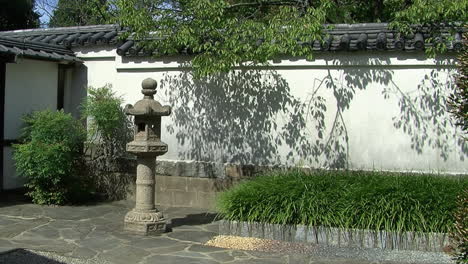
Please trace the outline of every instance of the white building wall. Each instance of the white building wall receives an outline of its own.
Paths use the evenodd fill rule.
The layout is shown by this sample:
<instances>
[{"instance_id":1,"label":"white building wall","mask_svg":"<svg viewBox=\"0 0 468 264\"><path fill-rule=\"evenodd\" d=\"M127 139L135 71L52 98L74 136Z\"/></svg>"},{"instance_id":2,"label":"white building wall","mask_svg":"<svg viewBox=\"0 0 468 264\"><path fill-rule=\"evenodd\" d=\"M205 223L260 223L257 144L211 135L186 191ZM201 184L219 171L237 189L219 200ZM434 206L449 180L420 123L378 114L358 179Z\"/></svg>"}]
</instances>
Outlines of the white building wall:
<instances>
[{"instance_id":1,"label":"white building wall","mask_svg":"<svg viewBox=\"0 0 468 264\"><path fill-rule=\"evenodd\" d=\"M123 96L125 103L133 104L141 98L141 81L149 76L160 83L156 99L173 107L173 115L163 119L162 139L169 145L169 152L161 158L175 160L197 160L248 164L291 165L336 168L468 173L468 165L464 160L467 156L467 145L445 111L445 98L453 82L452 76L455 70L455 59L449 56L437 60L424 58L424 54L410 53L372 53L368 52L319 54L314 61L284 59L274 62L267 68L245 70L200 81L193 81L182 59L155 60L122 58L109 49L94 50L84 50L78 53L88 71L88 85L98 87L110 82L117 94Z\"/></svg>"},{"instance_id":2,"label":"white building wall","mask_svg":"<svg viewBox=\"0 0 468 264\"><path fill-rule=\"evenodd\" d=\"M22 59L18 59L17 63L12 63L6 64L5 104L5 117L4 136L6 140L11 140L18 139L21 131L22 122L21 120L23 115L35 110L40 110L48 108L52 109L56 109L57 105L57 97L58 67L57 63L34 60ZM4 153L4 170L3 185L5 189L11 189L23 186L23 181L19 178L14 166L11 147L6 147L2 150Z\"/></svg>"}]
</instances>

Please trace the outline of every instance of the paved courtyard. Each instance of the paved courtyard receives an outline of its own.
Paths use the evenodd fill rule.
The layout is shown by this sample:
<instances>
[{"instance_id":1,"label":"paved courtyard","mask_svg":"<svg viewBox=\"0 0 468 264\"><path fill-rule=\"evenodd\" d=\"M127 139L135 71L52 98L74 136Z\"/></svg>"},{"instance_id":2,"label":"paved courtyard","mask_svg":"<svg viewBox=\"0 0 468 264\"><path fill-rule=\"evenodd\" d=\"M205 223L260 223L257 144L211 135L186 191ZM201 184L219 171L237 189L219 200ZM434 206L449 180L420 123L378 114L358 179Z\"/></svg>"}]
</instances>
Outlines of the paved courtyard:
<instances>
[{"instance_id":1,"label":"paved courtyard","mask_svg":"<svg viewBox=\"0 0 468 264\"><path fill-rule=\"evenodd\" d=\"M200 263L206 264L227 263L283 263L287 264L300 263L332 264L411 263L450 263L449 258L441 253L399 252L385 252L377 250L355 250L317 247L316 253L307 255L234 250L204 246L205 242L217 235L218 227L214 213L202 209L184 208L162 208L171 222L172 231L157 237L144 237L123 232L123 219L125 214L133 204L128 202L103 203L86 206L69 206L57 207L33 205L28 203L8 203L0 201L0 263L14 264L19 263L33 264L38 263L121 263L156 264L175 263L193 264Z\"/></svg>"}]
</instances>

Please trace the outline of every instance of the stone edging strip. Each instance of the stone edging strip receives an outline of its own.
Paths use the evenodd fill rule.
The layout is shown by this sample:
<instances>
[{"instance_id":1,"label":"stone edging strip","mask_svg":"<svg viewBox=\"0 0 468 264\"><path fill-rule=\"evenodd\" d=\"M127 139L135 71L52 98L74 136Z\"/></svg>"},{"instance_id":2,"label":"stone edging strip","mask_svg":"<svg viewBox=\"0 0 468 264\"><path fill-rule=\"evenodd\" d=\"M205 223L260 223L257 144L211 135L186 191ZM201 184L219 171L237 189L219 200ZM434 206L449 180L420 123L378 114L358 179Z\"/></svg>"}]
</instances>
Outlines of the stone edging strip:
<instances>
[{"instance_id":1,"label":"stone edging strip","mask_svg":"<svg viewBox=\"0 0 468 264\"><path fill-rule=\"evenodd\" d=\"M376 248L394 250L413 250L418 251L441 252L449 243L448 235L444 233L428 233L406 232L376 231L368 230L319 227L310 227L302 225L289 225L269 224L254 222L243 222L222 220L218 222L220 235L229 235L270 239L292 242L301 242L332 246L345 247Z\"/></svg>"}]
</instances>

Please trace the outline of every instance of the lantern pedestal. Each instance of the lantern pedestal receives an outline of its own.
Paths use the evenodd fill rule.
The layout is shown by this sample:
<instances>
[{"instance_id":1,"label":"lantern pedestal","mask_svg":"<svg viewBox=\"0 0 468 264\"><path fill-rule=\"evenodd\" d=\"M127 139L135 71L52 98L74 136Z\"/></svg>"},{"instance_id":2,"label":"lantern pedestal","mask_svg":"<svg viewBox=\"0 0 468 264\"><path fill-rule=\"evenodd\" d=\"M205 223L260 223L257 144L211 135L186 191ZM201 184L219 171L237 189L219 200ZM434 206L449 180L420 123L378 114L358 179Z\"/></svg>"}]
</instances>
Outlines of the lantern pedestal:
<instances>
[{"instance_id":1,"label":"lantern pedestal","mask_svg":"<svg viewBox=\"0 0 468 264\"><path fill-rule=\"evenodd\" d=\"M124 230L134 233L145 235L156 235L164 233L166 230L166 221L165 221L162 213L155 209L153 212L148 211L140 212L134 209L126 214L124 224Z\"/></svg>"},{"instance_id":2,"label":"lantern pedestal","mask_svg":"<svg viewBox=\"0 0 468 264\"><path fill-rule=\"evenodd\" d=\"M142 86L143 99L138 101L134 106L128 104L125 108L125 114L135 116L134 140L127 144L127 151L137 156L136 202L135 208L126 214L124 221L124 230L144 235L149 235L160 234L166 231L166 221L162 213L155 208L155 167L156 157L165 154L168 150L168 145L161 141L161 117L170 115L171 111L171 106L163 106L158 102L154 100L157 84L155 80L148 78L143 81Z\"/></svg>"},{"instance_id":3,"label":"lantern pedestal","mask_svg":"<svg viewBox=\"0 0 468 264\"><path fill-rule=\"evenodd\" d=\"M137 157L136 200L136 204L135 208L126 214L124 222L124 230L144 235L151 235L163 233L166 229L166 220L165 220L162 212L158 211L155 207L155 175L154 171L156 158L154 157Z\"/></svg>"}]
</instances>

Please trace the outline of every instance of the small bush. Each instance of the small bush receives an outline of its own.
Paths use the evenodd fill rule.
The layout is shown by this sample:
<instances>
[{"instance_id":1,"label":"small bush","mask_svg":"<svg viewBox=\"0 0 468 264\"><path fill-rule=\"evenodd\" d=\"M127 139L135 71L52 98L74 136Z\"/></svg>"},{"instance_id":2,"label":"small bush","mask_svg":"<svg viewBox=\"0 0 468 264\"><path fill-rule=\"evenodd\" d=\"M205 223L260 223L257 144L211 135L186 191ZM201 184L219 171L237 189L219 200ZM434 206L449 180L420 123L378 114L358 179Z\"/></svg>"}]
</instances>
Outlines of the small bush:
<instances>
[{"instance_id":1,"label":"small bush","mask_svg":"<svg viewBox=\"0 0 468 264\"><path fill-rule=\"evenodd\" d=\"M77 120L74 120L72 116L61 111L44 110L35 112L23 118L25 125L21 137L22 144L17 144L13 145L14 151L14 158L16 166L20 173L26 180L26 186L30 191L26 194L31 197L34 203L41 204L63 204L69 202L73 202L78 198L85 196L88 190L83 178L78 175L78 167L81 161L83 143L85 138L85 131Z\"/></svg>"},{"instance_id":2,"label":"small bush","mask_svg":"<svg viewBox=\"0 0 468 264\"><path fill-rule=\"evenodd\" d=\"M464 264L468 263L468 190L465 190L459 195L457 203L457 208L455 212L455 224L454 228L450 234L451 241L453 246L455 258L456 262L460 264Z\"/></svg>"},{"instance_id":3,"label":"small bush","mask_svg":"<svg viewBox=\"0 0 468 264\"><path fill-rule=\"evenodd\" d=\"M107 199L114 200L125 198L126 193L126 189L131 178L117 172L124 170L126 162L122 162L123 158L127 155L126 148L126 143L130 141L132 137L132 124L129 119L125 114L121 105L123 101L120 97L116 96L112 89L111 85L107 85L99 88L88 87L88 96L82 105L83 113L83 118L88 119L88 144L91 148L90 152L91 154L87 162L96 190L105 195Z\"/></svg>"},{"instance_id":4,"label":"small bush","mask_svg":"<svg viewBox=\"0 0 468 264\"><path fill-rule=\"evenodd\" d=\"M105 141L113 141L121 139L127 140L131 135L131 122L125 114L122 107L123 99L115 94L112 90L112 86L108 84L100 88L88 87L88 95L82 105L82 110L83 118L89 118L91 122L89 122L88 127L90 134L91 140L98 138Z\"/></svg>"},{"instance_id":5,"label":"small bush","mask_svg":"<svg viewBox=\"0 0 468 264\"><path fill-rule=\"evenodd\" d=\"M300 224L304 225L379 230L430 232L448 232L453 226L453 213L456 207L456 198L459 193L468 186L466 178L434 176L415 174L406 174L378 172L326 171L319 170L308 174L299 171L281 172L266 174L241 183L220 195L218 202L218 208L222 216L228 220L253 221L281 224Z\"/></svg>"}]
</instances>

